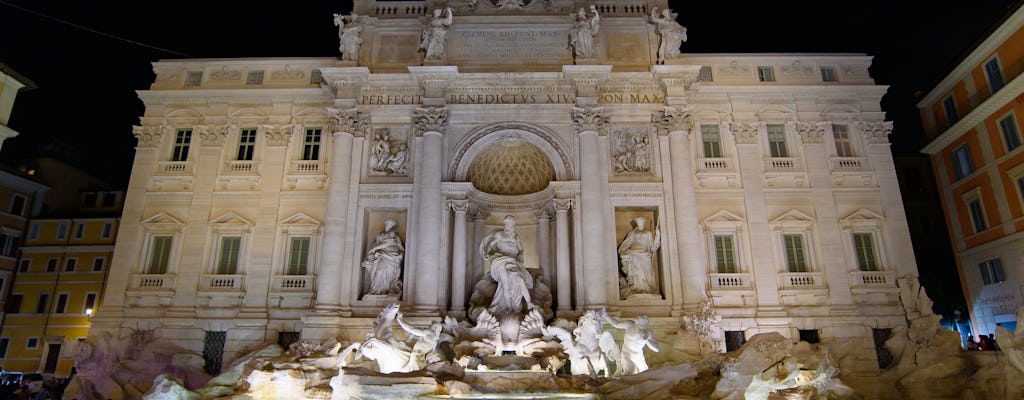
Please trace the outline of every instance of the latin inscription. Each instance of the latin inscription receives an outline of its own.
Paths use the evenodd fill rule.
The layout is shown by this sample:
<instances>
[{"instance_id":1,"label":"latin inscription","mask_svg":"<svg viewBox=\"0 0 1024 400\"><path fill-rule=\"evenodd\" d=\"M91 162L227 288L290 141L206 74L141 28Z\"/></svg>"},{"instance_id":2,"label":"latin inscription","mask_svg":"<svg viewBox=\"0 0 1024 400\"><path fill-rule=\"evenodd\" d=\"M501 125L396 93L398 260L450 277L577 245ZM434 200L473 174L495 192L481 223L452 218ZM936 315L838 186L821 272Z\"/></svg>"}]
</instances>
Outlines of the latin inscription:
<instances>
[{"instance_id":1,"label":"latin inscription","mask_svg":"<svg viewBox=\"0 0 1024 400\"><path fill-rule=\"evenodd\" d=\"M538 104L571 103L575 101L575 96L568 94L562 94L557 93L553 94L453 94L446 96L447 104Z\"/></svg>"},{"instance_id":2,"label":"latin inscription","mask_svg":"<svg viewBox=\"0 0 1024 400\"><path fill-rule=\"evenodd\" d=\"M479 61L525 61L543 59L563 59L569 57L568 42L568 32L563 30L525 30L503 29L501 30L453 30L448 41L449 48L448 53L449 58Z\"/></svg>"},{"instance_id":3,"label":"latin inscription","mask_svg":"<svg viewBox=\"0 0 1024 400\"><path fill-rule=\"evenodd\" d=\"M360 98L360 104L369 105L404 105L421 104L421 95L362 95Z\"/></svg>"},{"instance_id":4,"label":"latin inscription","mask_svg":"<svg viewBox=\"0 0 1024 400\"><path fill-rule=\"evenodd\" d=\"M634 103L655 104L664 102L661 94L651 93L603 93L598 95L598 104L617 104Z\"/></svg>"}]
</instances>

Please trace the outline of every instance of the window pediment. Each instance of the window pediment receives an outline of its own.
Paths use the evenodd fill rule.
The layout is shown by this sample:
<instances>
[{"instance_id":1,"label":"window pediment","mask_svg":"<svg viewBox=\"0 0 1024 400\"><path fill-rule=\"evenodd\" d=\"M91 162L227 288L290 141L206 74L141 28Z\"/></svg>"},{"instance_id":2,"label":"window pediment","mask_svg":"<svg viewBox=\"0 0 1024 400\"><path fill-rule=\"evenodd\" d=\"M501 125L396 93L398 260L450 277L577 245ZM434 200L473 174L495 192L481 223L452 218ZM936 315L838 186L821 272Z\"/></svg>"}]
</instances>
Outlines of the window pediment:
<instances>
[{"instance_id":1,"label":"window pediment","mask_svg":"<svg viewBox=\"0 0 1024 400\"><path fill-rule=\"evenodd\" d=\"M181 232L184 228L185 224L180 220L169 214L162 212L160 212L142 221L142 225L147 231L156 232Z\"/></svg>"},{"instance_id":2,"label":"window pediment","mask_svg":"<svg viewBox=\"0 0 1024 400\"><path fill-rule=\"evenodd\" d=\"M229 212L210 221L210 225L213 230L217 232L249 232L253 224L248 220L233 212Z\"/></svg>"},{"instance_id":3,"label":"window pediment","mask_svg":"<svg viewBox=\"0 0 1024 400\"><path fill-rule=\"evenodd\" d=\"M874 212L867 209L860 209L841 219L840 222L841 226L845 229L865 228L876 229L880 227L884 221L884 217Z\"/></svg>"},{"instance_id":4,"label":"window pediment","mask_svg":"<svg viewBox=\"0 0 1024 400\"><path fill-rule=\"evenodd\" d=\"M743 218L726 210L721 210L701 221L707 231L722 230L738 230L743 226L745 222Z\"/></svg>"},{"instance_id":5,"label":"window pediment","mask_svg":"<svg viewBox=\"0 0 1024 400\"><path fill-rule=\"evenodd\" d=\"M304 234L318 233L322 227L322 223L314 218L302 212L299 212L287 218L281 220L279 224L282 231L286 233L306 233Z\"/></svg>"},{"instance_id":6,"label":"window pediment","mask_svg":"<svg viewBox=\"0 0 1024 400\"><path fill-rule=\"evenodd\" d=\"M797 210L793 209L786 212L771 221L772 225L778 230L797 229L806 230L813 224L814 220L813 218Z\"/></svg>"}]
</instances>

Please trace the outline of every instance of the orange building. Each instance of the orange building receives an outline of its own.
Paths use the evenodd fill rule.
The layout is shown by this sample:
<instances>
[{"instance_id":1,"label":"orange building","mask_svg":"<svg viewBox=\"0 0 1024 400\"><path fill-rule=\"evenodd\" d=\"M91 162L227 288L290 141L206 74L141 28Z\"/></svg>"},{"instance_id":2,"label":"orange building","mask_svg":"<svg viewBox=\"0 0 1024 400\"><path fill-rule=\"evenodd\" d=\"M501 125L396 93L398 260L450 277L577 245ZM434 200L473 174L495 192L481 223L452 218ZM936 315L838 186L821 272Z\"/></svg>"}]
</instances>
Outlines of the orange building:
<instances>
[{"instance_id":1,"label":"orange building","mask_svg":"<svg viewBox=\"0 0 1024 400\"><path fill-rule=\"evenodd\" d=\"M1019 8L1003 22L918 103L929 144L922 151L930 155L940 191L960 274L961 283L968 301L971 320L976 334L992 334L997 325L1016 327L1016 311L1024 302L1020 285L1024 282L1024 149L1021 132L1024 115L1024 8Z\"/></svg>"}]
</instances>

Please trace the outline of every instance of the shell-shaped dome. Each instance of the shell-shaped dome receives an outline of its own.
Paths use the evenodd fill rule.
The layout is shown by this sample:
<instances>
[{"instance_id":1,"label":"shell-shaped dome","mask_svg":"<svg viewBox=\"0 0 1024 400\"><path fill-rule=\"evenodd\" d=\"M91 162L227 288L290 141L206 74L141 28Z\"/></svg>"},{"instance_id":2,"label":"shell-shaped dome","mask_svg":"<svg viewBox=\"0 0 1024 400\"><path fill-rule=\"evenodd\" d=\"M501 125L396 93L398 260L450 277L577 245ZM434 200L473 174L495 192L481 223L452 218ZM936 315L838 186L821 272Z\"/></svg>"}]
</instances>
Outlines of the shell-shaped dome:
<instances>
[{"instance_id":1,"label":"shell-shaped dome","mask_svg":"<svg viewBox=\"0 0 1024 400\"><path fill-rule=\"evenodd\" d=\"M486 193L501 195L520 195L538 192L546 188L555 177L554 169L545 153L537 147L516 135L511 135L496 141L475 157L468 170L467 179L472 182L475 188Z\"/></svg>"}]
</instances>

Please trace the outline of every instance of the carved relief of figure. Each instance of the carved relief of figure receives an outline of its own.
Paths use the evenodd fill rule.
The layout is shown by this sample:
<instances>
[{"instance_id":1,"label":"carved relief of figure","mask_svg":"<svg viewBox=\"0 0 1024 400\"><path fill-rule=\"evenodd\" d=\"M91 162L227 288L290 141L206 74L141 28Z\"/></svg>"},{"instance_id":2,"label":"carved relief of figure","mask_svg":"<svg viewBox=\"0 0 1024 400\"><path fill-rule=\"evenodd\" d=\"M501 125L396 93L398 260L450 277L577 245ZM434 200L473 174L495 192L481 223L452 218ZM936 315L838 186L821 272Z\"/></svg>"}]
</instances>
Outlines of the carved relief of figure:
<instances>
[{"instance_id":1,"label":"carved relief of figure","mask_svg":"<svg viewBox=\"0 0 1024 400\"><path fill-rule=\"evenodd\" d=\"M504 229L496 231L484 237L479 249L490 269L490 276L497 284L497 289L494 295L489 308L490 313L499 317L522 312L524 305L528 309L538 308L532 301L530 291L533 287L533 278L522 263L522 256L523 250L519 236L515 232L515 218L507 215L504 219Z\"/></svg>"},{"instance_id":2,"label":"carved relief of figure","mask_svg":"<svg viewBox=\"0 0 1024 400\"><path fill-rule=\"evenodd\" d=\"M657 56L658 58L657 63L662 64L668 59L679 56L681 43L687 40L686 28L680 25L673 17L670 9L663 10L660 17L657 11L657 7L653 7L650 18L655 25L660 36L660 44Z\"/></svg>"},{"instance_id":3,"label":"carved relief of figure","mask_svg":"<svg viewBox=\"0 0 1024 400\"><path fill-rule=\"evenodd\" d=\"M370 151L369 160L369 167L371 170L380 172L385 170L386 163L391 154L391 146L390 139L386 132L382 133L378 133L374 135L374 144Z\"/></svg>"},{"instance_id":4,"label":"carved relief of figure","mask_svg":"<svg viewBox=\"0 0 1024 400\"><path fill-rule=\"evenodd\" d=\"M646 371L648 367L643 351L645 347L649 347L652 351L659 352L656 339L649 328L649 320L647 316L641 315L634 320L618 320L610 316L602 309L600 314L607 323L615 328L625 330L621 347L618 355L616 375L631 375Z\"/></svg>"},{"instance_id":5,"label":"carved relief of figure","mask_svg":"<svg viewBox=\"0 0 1024 400\"><path fill-rule=\"evenodd\" d=\"M576 14L571 15L573 21L570 33L570 46L573 50L575 59L577 60L594 58L594 50L593 45L599 28L600 17L595 5L591 5L590 9L594 16L588 18L587 14L582 7Z\"/></svg>"},{"instance_id":6,"label":"carved relief of figure","mask_svg":"<svg viewBox=\"0 0 1024 400\"><path fill-rule=\"evenodd\" d=\"M408 154L407 145L403 143L396 146L394 153L388 158L385 166L387 171L392 174L407 174L407 169L406 167L408 159Z\"/></svg>"},{"instance_id":7,"label":"carved relief of figure","mask_svg":"<svg viewBox=\"0 0 1024 400\"><path fill-rule=\"evenodd\" d=\"M452 16L452 9L448 6L444 11L446 15L442 16L442 10L438 9L434 10L432 19L428 23L422 34L421 41L419 48L424 50L425 54L424 60L444 60L446 52L446 41L448 30L453 21Z\"/></svg>"},{"instance_id":8,"label":"carved relief of figure","mask_svg":"<svg viewBox=\"0 0 1024 400\"><path fill-rule=\"evenodd\" d=\"M646 221L645 217L637 217L633 221L635 225L634 229L628 233L618 249L623 271L626 276L627 294L659 294L653 262L654 255L660 246L660 230L656 229L653 233L645 228Z\"/></svg>"},{"instance_id":9,"label":"carved relief of figure","mask_svg":"<svg viewBox=\"0 0 1024 400\"><path fill-rule=\"evenodd\" d=\"M644 173L650 171L650 144L649 139L646 134L638 135L623 132L617 137L613 159L613 167L616 173Z\"/></svg>"},{"instance_id":10,"label":"carved relief of figure","mask_svg":"<svg viewBox=\"0 0 1024 400\"><path fill-rule=\"evenodd\" d=\"M649 149L649 138L645 136L641 137L634 137L634 147L633 151L634 155L634 164L638 172L646 172L650 170Z\"/></svg>"},{"instance_id":11,"label":"carved relief of figure","mask_svg":"<svg viewBox=\"0 0 1024 400\"><path fill-rule=\"evenodd\" d=\"M362 26L355 23L357 16L354 12L350 16L346 17L340 14L334 14L334 24L339 27L339 50L342 54L342 61L358 61L360 47L363 41L360 36ZM347 25L344 21L345 17L350 21Z\"/></svg>"},{"instance_id":12,"label":"carved relief of figure","mask_svg":"<svg viewBox=\"0 0 1024 400\"><path fill-rule=\"evenodd\" d=\"M407 144L395 138L393 138L387 128L381 128L376 131L373 140L373 144L369 152L368 161L368 168L375 173L390 175L402 175L406 174L406 166L408 159L408 151Z\"/></svg>"},{"instance_id":13,"label":"carved relief of figure","mask_svg":"<svg viewBox=\"0 0 1024 400\"><path fill-rule=\"evenodd\" d=\"M400 290L399 278L401 274L402 262L404 255L404 249L402 241L395 229L398 225L394 220L388 219L384 221L384 231L377 235L372 247L367 253L365 260L362 265L370 274L370 289L369 294L376 295L396 295Z\"/></svg>"}]
</instances>

